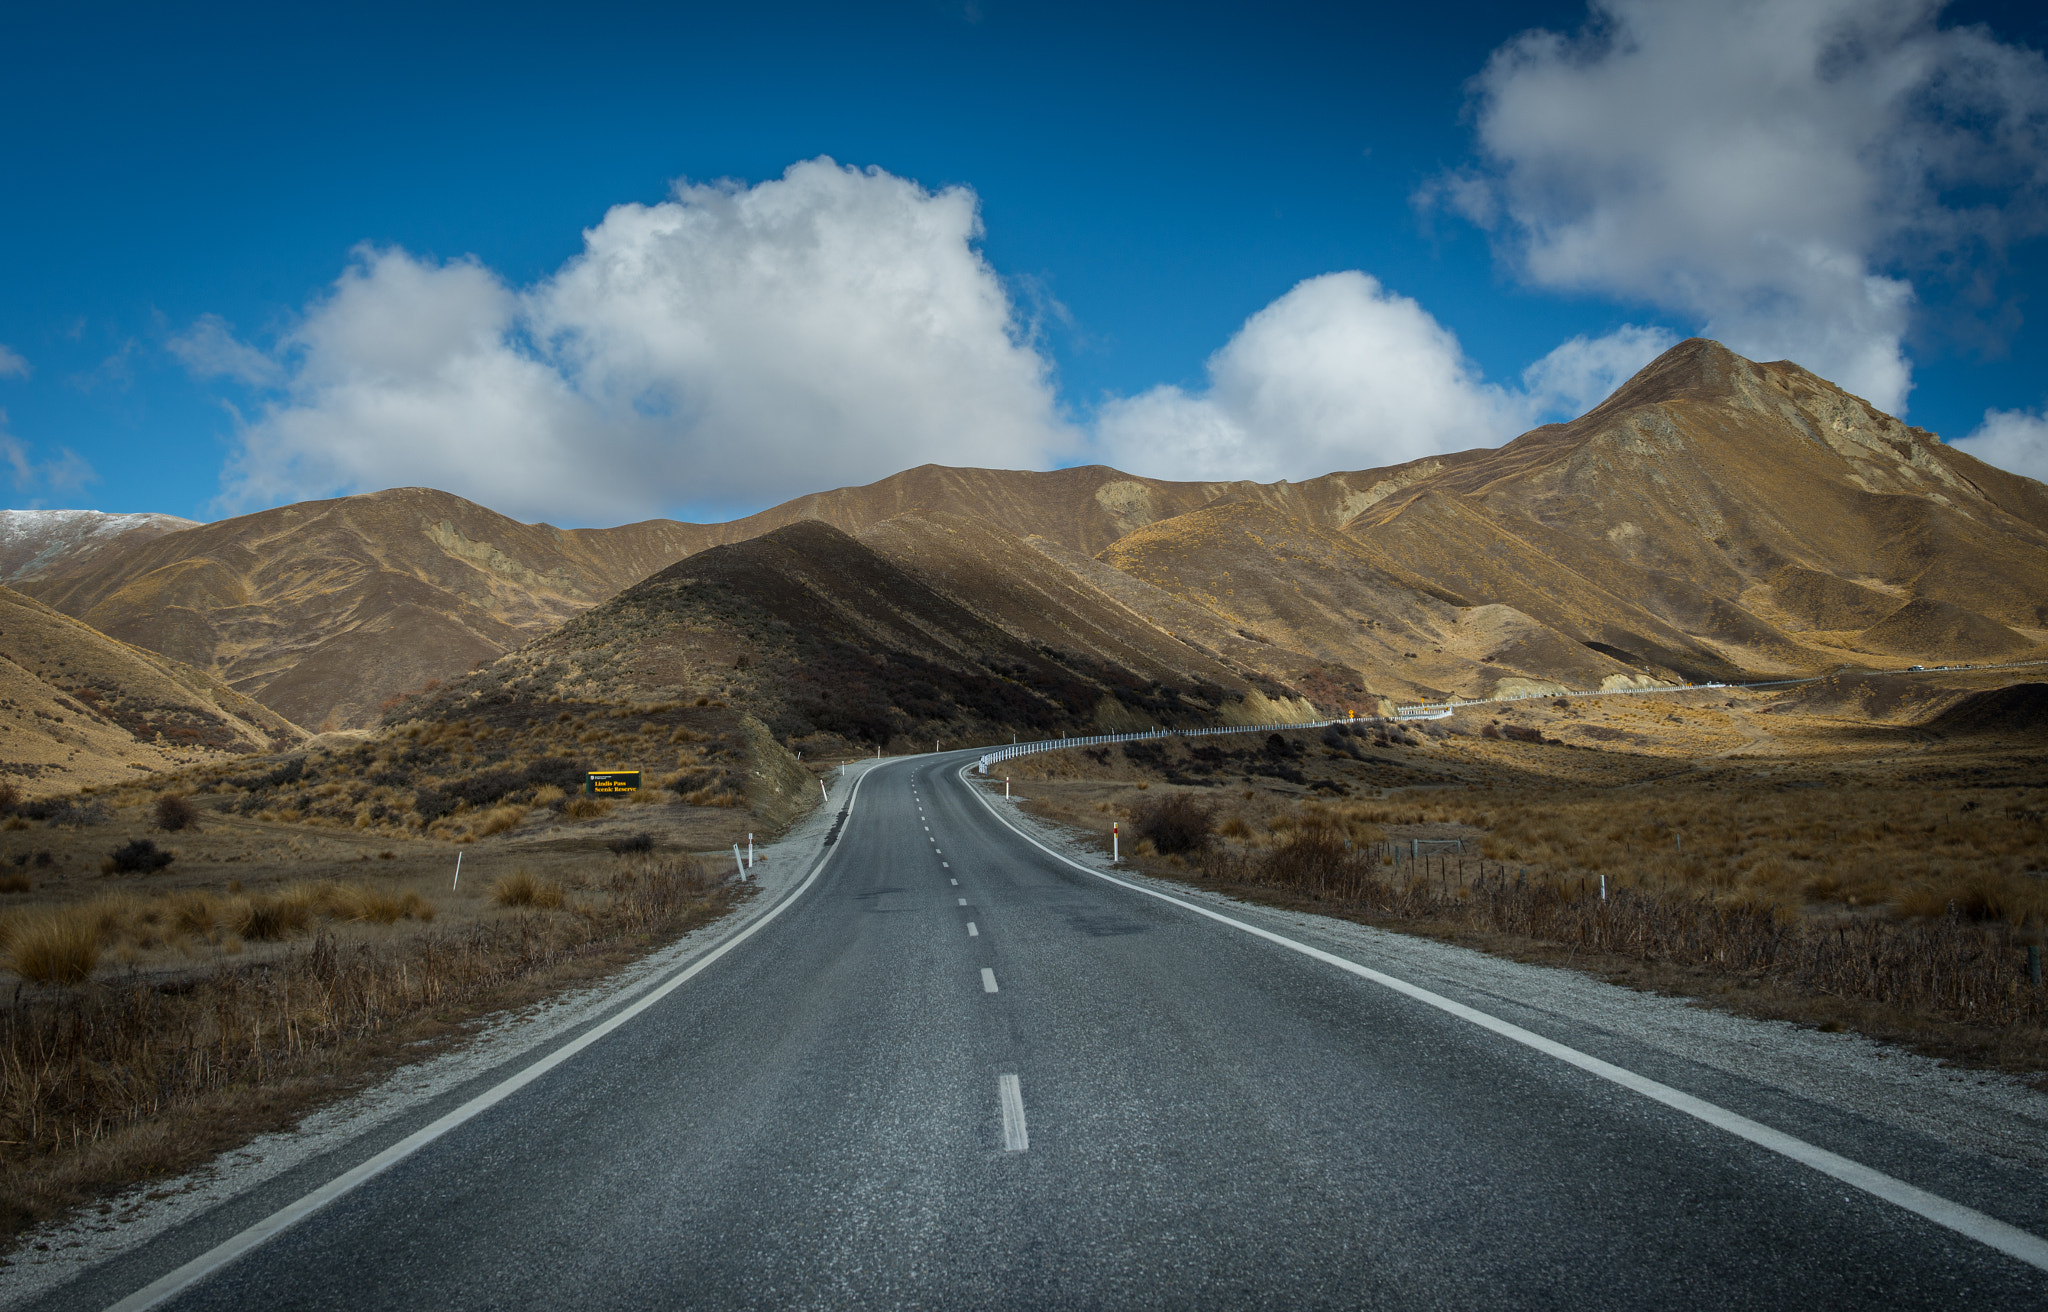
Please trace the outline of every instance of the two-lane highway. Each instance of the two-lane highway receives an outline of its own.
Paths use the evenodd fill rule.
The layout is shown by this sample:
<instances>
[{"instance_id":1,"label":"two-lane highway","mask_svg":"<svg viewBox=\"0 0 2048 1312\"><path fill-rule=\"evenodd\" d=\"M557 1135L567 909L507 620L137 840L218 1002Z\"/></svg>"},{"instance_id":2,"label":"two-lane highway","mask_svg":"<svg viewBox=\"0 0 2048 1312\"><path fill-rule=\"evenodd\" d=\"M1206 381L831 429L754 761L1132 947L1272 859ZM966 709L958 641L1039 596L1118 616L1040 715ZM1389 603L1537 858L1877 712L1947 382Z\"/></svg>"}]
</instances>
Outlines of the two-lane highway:
<instances>
[{"instance_id":1,"label":"two-lane highway","mask_svg":"<svg viewBox=\"0 0 2048 1312\"><path fill-rule=\"evenodd\" d=\"M820 874L768 924L629 1022L280 1233L171 1294L174 1308L612 1308L780 1306L1921 1307L2048 1305L2048 1274L1944 1226L1446 1011L1183 908L1096 878L1021 840L956 775L960 753L888 763L867 773ZM1924 1142L1726 1081L1711 1096L1771 1108L1824 1145L1984 1208L2039 1178L1978 1162L1945 1162ZM123 1267L135 1289L191 1255L171 1237ZM90 1283L60 1294L51 1306L104 1306ZM1653 1062L1609 1043L1606 1060ZM1662 1058L1657 1079L1689 1078ZM2039 1205L2011 1219L2038 1227Z\"/></svg>"}]
</instances>

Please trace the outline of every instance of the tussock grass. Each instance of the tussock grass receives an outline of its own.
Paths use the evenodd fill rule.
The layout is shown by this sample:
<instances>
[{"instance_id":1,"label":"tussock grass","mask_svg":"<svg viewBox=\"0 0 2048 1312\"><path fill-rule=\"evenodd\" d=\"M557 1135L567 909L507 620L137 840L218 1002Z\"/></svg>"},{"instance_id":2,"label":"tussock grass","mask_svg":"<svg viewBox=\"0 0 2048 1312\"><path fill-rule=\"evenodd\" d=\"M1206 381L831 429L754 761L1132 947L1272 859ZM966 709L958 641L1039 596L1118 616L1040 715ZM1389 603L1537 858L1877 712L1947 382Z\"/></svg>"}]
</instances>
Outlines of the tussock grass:
<instances>
[{"instance_id":1,"label":"tussock grass","mask_svg":"<svg viewBox=\"0 0 2048 1312\"><path fill-rule=\"evenodd\" d=\"M2048 993L2027 980L2023 947L2030 936L2007 924L1975 924L1953 913L1941 919L1893 921L1869 917L1824 924L1803 920L1768 902L1725 899L1610 877L1604 898L1597 874L1538 870L1481 857L1399 860L1396 845L1345 843L1336 827L1303 826L1270 847L1208 853L1196 867L1200 877L1241 885L1274 887L1372 916L1481 930L1592 952L1677 963L1779 982L1808 993L1859 1000L1971 1025L2024 1027L2038 1036L2048 1024Z\"/></svg>"},{"instance_id":2,"label":"tussock grass","mask_svg":"<svg viewBox=\"0 0 2048 1312\"><path fill-rule=\"evenodd\" d=\"M431 923L437 911L431 902L417 893L346 881L293 884L273 892L242 893L237 885L225 896L202 890L187 890L153 897L115 893L67 907L19 911L0 919L0 941L9 941L46 917L72 918L89 928L101 951L119 951L129 961L137 951L166 946L187 949L199 943L237 952L242 941L286 941L311 933L319 921L390 925L404 919ZM24 978L36 978L16 968Z\"/></svg>"},{"instance_id":3,"label":"tussock grass","mask_svg":"<svg viewBox=\"0 0 2048 1312\"><path fill-rule=\"evenodd\" d=\"M1961 918L2031 931L2048 930L2048 823L2048 789L1931 789L1844 787L1790 789L1746 788L1586 790L1580 793L1476 792L1418 797L1359 808L1364 817L1381 824L1458 824L1481 829L1483 855L1515 865L1613 876L1641 886L1675 890L1729 904L1769 906L1792 916L1818 911L1871 911L1893 918Z\"/></svg>"},{"instance_id":4,"label":"tussock grass","mask_svg":"<svg viewBox=\"0 0 2048 1312\"><path fill-rule=\"evenodd\" d=\"M273 960L233 965L202 978L158 985L138 977L73 989L33 989L0 996L0 1232L12 1233L113 1183L185 1169L204 1159L232 1127L279 1128L326 1092L337 1075L356 1076L457 1016L533 997L553 983L602 971L659 936L682 932L718 914L737 892L715 885L687 858L620 862L572 916L512 916L383 944L345 945L325 930ZM117 927L135 907L94 903L66 909L63 918L74 955L101 944L110 915ZM184 894L156 904L197 921L229 915L233 904ZM39 921L0 921L0 944L13 961ZM319 906L322 886L311 885L268 900L271 905Z\"/></svg>"},{"instance_id":5,"label":"tussock grass","mask_svg":"<svg viewBox=\"0 0 2048 1312\"><path fill-rule=\"evenodd\" d=\"M542 879L523 869L516 869L511 873L495 881L492 890L493 901L502 906L520 908L555 909L561 907L565 899L565 891L559 882Z\"/></svg>"},{"instance_id":6,"label":"tussock grass","mask_svg":"<svg viewBox=\"0 0 2048 1312\"><path fill-rule=\"evenodd\" d=\"M4 941L9 967L28 982L42 984L81 985L90 978L100 959L101 917L89 906L48 910L5 927Z\"/></svg>"}]
</instances>

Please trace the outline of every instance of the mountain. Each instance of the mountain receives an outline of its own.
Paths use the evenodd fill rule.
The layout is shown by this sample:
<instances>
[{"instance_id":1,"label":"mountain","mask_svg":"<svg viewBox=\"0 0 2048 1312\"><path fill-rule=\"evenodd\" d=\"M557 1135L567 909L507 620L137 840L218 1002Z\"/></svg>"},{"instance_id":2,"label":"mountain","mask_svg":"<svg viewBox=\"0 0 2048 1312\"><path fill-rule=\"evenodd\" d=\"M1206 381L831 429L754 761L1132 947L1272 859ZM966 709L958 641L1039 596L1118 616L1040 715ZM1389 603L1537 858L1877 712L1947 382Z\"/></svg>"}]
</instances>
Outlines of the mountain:
<instances>
[{"instance_id":1,"label":"mountain","mask_svg":"<svg viewBox=\"0 0 2048 1312\"><path fill-rule=\"evenodd\" d=\"M1043 473L921 467L860 487L819 492L726 524L649 523L576 532L518 523L443 493L408 488L267 511L56 564L24 589L107 632L208 669L297 722L317 727L372 724L395 695L519 652L517 678L615 685L621 695L737 697L779 731L803 736L833 723L859 737L945 725L1026 728L1198 706L1215 715L1239 698L1344 709L1376 699L1698 680L2028 656L2048 640L2048 487L1986 466L1787 361L1755 364L1704 338L1673 347L1579 420L1535 429L1504 445L1293 483L1173 482L1092 466ZM951 692L937 699L900 679L858 672L931 667L909 682ZM1012 703L997 685L1022 680L1030 695ZM852 720L832 708L833 697L864 708ZM648 671L603 665L647 657ZM818 668L847 674L840 690Z\"/></svg>"},{"instance_id":2,"label":"mountain","mask_svg":"<svg viewBox=\"0 0 2048 1312\"><path fill-rule=\"evenodd\" d=\"M288 506L192 528L59 565L23 587L53 607L106 633L208 671L294 722L318 729L374 725L383 702L435 679L448 679L540 634L694 549L687 526L664 520L591 531L522 524L444 492L411 488Z\"/></svg>"},{"instance_id":3,"label":"mountain","mask_svg":"<svg viewBox=\"0 0 2048 1312\"><path fill-rule=\"evenodd\" d=\"M139 545L165 534L198 526L197 521L156 513L113 514L91 510L0 510L0 583L10 584L37 577L54 568L71 566L106 551Z\"/></svg>"},{"instance_id":4,"label":"mountain","mask_svg":"<svg viewBox=\"0 0 2048 1312\"><path fill-rule=\"evenodd\" d=\"M505 701L656 702L695 692L704 702L744 709L791 744L872 743L1098 731L1182 720L1308 718L1309 706L1268 697L1253 680L1174 641L1016 539L959 519L903 516L874 530L889 552L819 521L804 521L686 558L467 678L394 712L394 716L462 716L468 707ZM988 575L999 557L1023 568L1001 587Z\"/></svg>"},{"instance_id":5,"label":"mountain","mask_svg":"<svg viewBox=\"0 0 2048 1312\"><path fill-rule=\"evenodd\" d=\"M34 796L112 782L225 755L282 750L301 743L307 735L288 721L201 671L114 640L10 588L0 587L0 779Z\"/></svg>"},{"instance_id":6,"label":"mountain","mask_svg":"<svg viewBox=\"0 0 2048 1312\"><path fill-rule=\"evenodd\" d=\"M2023 633L1981 642L2015 651L2048 637L2048 488L1985 465L1788 362L1755 364L1710 341L1695 338L1668 351L1585 417L1535 430L1495 451L1470 454L1373 505L1346 532L1462 601L1511 604L1581 641L1632 654L1631 664L1680 673L1793 670L1912 654L1913 646L1875 627L1910 601L1956 607L1950 626L1983 622Z\"/></svg>"}]
</instances>

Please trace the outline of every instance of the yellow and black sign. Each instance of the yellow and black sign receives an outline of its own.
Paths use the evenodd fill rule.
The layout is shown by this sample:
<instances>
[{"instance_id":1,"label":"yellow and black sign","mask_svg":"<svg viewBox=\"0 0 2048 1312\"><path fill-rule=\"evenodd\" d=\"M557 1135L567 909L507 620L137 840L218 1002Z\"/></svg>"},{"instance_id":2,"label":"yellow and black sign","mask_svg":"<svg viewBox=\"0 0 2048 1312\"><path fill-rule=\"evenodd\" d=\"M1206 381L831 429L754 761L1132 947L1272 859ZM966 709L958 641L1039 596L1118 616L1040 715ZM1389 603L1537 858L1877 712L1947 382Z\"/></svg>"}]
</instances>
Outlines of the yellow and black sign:
<instances>
[{"instance_id":1,"label":"yellow and black sign","mask_svg":"<svg viewBox=\"0 0 2048 1312\"><path fill-rule=\"evenodd\" d=\"M604 770L587 772L584 792L596 795L629 793L639 791L641 784L641 772L637 770Z\"/></svg>"}]
</instances>

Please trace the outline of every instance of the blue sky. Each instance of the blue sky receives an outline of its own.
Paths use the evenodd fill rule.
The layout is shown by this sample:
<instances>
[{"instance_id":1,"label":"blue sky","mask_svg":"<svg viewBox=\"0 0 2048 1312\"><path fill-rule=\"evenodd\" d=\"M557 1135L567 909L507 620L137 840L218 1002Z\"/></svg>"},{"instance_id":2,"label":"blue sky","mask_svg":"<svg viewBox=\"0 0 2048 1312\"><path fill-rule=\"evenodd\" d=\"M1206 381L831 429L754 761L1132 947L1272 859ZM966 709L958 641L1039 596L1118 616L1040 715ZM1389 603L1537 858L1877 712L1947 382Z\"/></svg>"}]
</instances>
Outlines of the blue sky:
<instances>
[{"instance_id":1,"label":"blue sky","mask_svg":"<svg viewBox=\"0 0 2048 1312\"><path fill-rule=\"evenodd\" d=\"M1161 476L1303 477L1483 444L1577 409L1670 340L1708 330L1759 356L1793 355L1952 439L1983 430L1977 453L2041 477L2048 355L2043 286L2047 30L2031 8L1803 0L1776 5L1775 35L1739 6L1689 6L1702 30L1654 3L1426 6L1032 6L964 5L444 8L13 9L0 22L0 177L0 409L10 504L156 510L204 519L304 497L427 481L522 517L585 525L661 514L717 518L926 460L1033 468L1098 459ZM1751 84L1760 51L1785 66Z\"/></svg>"}]
</instances>

